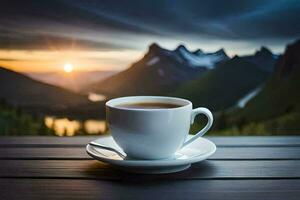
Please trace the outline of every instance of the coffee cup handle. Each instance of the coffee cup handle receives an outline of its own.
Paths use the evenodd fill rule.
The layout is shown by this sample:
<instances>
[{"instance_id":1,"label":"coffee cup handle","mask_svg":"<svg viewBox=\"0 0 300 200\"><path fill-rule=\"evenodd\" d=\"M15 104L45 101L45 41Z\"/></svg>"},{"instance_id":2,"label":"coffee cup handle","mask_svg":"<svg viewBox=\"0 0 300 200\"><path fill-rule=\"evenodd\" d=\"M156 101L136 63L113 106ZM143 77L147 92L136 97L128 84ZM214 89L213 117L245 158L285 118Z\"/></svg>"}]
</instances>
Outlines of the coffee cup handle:
<instances>
[{"instance_id":1,"label":"coffee cup handle","mask_svg":"<svg viewBox=\"0 0 300 200\"><path fill-rule=\"evenodd\" d=\"M191 124L195 123L194 122L195 117L199 114L204 114L208 119L208 121L204 128L201 130L191 138L184 142L182 146L183 147L191 143L197 139L198 138L204 135L211 127L213 123L213 116L211 112L211 111L206 108L202 107L198 107L200 108L193 109L191 115Z\"/></svg>"}]
</instances>

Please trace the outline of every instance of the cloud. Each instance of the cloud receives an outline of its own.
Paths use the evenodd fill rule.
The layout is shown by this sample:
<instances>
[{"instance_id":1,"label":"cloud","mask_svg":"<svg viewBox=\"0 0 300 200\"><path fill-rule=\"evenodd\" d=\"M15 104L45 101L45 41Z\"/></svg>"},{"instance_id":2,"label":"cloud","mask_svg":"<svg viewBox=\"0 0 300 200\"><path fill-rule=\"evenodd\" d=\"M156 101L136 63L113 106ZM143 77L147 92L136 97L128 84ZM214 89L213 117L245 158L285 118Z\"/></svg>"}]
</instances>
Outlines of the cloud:
<instances>
[{"instance_id":1,"label":"cloud","mask_svg":"<svg viewBox=\"0 0 300 200\"><path fill-rule=\"evenodd\" d=\"M0 49L15 50L93 50L95 49L103 51L134 49L130 46L128 46L121 44L115 44L107 42L103 42L88 40L80 39L72 37L66 37L56 36L44 34L27 34L21 33L10 35L4 34L2 36L0 32Z\"/></svg>"},{"instance_id":2,"label":"cloud","mask_svg":"<svg viewBox=\"0 0 300 200\"><path fill-rule=\"evenodd\" d=\"M300 35L300 2L296 0L239 0L212 0L208 1L200 0L163 0L142 1L138 0L126 1L109 0L95 1L63 0L48 0L43 1L33 0L28 1L4 0L0 9L0 48L49 48L48 40L58 48L68 48L75 43L77 47L108 50L110 49L139 48L135 41L147 41L151 38L167 39L190 38L195 41L205 38L219 40L241 40L249 42L257 40L267 40L277 42L283 40L290 40L296 38Z\"/></svg>"},{"instance_id":3,"label":"cloud","mask_svg":"<svg viewBox=\"0 0 300 200\"><path fill-rule=\"evenodd\" d=\"M110 0L90 3L86 1L73 1L69 0L68 3L72 3L76 8L81 9L100 17L104 17L112 21L130 25L158 33L163 36L177 36L189 34L227 39L275 38L278 37L285 38L294 37L300 33L298 22L300 18L298 15L300 8L300 2L295 0L279 0L275 1L267 0L243 0L239 1L231 0L224 1L218 0L203 1L199 0L195 0L185 1L181 0L173 1L130 1L130 3Z\"/></svg>"}]
</instances>

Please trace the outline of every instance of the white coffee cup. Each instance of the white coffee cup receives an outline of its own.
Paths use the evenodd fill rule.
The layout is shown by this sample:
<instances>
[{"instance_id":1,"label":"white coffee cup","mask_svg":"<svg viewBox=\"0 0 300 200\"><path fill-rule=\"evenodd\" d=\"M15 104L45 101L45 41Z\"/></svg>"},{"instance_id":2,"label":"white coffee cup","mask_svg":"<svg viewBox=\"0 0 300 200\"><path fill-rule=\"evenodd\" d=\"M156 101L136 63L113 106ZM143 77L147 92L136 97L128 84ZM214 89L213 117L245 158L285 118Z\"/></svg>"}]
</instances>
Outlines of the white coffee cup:
<instances>
[{"instance_id":1,"label":"white coffee cup","mask_svg":"<svg viewBox=\"0 0 300 200\"><path fill-rule=\"evenodd\" d=\"M212 114L208 109L200 107L201 108L192 109L192 103L187 100L179 98L158 96L131 96L129 97L123 97L110 100L106 103L107 122L113 138L116 142L130 158L139 159L165 159L173 157L175 152L205 134L210 128L213 122L213 118ZM191 138L187 140L190 126L194 121L195 116L199 114L204 114L208 119L206 126ZM181 107L156 109L142 108L126 108L119 105L126 104L142 103L167 103L179 105Z\"/></svg>"}]
</instances>

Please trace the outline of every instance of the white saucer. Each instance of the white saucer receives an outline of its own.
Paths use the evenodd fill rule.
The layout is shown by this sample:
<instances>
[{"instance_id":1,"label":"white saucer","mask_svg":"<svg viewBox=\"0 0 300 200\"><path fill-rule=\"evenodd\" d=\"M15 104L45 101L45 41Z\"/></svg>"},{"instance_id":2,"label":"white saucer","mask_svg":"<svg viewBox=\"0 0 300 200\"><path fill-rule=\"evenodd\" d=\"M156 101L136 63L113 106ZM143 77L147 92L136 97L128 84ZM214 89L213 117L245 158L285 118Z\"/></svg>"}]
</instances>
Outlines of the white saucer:
<instances>
[{"instance_id":1,"label":"white saucer","mask_svg":"<svg viewBox=\"0 0 300 200\"><path fill-rule=\"evenodd\" d=\"M216 150L215 144L207 139L203 138L199 138L176 153L174 158L159 160L142 160L124 159L117 154L111 151L87 144L86 149L87 153L92 157L100 161L111 164L112 166L121 170L135 173L154 174L170 173L175 172L181 171L189 168L193 162L194 163L199 162L204 160L211 156ZM104 136L92 142L100 144L100 145L113 148L123 152L121 148L117 145L111 136Z\"/></svg>"}]
</instances>

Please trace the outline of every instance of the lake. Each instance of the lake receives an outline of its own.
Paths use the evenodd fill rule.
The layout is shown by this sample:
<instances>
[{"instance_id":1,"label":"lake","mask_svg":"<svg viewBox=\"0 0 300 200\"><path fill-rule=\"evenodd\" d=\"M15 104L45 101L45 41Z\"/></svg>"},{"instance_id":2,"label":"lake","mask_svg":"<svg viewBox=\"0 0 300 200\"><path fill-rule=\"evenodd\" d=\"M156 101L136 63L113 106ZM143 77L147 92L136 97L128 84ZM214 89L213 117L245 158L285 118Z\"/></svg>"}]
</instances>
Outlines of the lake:
<instances>
[{"instance_id":1,"label":"lake","mask_svg":"<svg viewBox=\"0 0 300 200\"><path fill-rule=\"evenodd\" d=\"M83 121L76 120L72 120L67 118L58 118L51 116L47 116L44 118L44 122L47 127L54 130L55 134L58 136L72 136L86 134L92 135L101 134L105 134L107 129L106 123L105 120L97 120L91 119Z\"/></svg>"}]
</instances>

